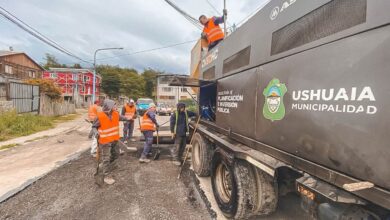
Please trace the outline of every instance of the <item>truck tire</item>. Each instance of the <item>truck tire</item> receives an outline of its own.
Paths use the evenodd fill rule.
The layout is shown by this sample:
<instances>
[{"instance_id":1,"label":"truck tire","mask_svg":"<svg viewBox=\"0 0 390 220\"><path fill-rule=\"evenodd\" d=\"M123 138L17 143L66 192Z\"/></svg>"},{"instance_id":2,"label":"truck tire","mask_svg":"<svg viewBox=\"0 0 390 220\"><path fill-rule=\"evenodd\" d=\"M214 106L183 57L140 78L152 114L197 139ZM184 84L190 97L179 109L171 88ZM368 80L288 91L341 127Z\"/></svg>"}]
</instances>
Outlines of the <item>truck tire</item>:
<instances>
[{"instance_id":1,"label":"truck tire","mask_svg":"<svg viewBox=\"0 0 390 220\"><path fill-rule=\"evenodd\" d=\"M236 160L234 168L234 175L237 187L237 191L238 195L237 200L237 210L235 215L235 219L247 219L254 215L256 211L258 204L258 197L259 199L257 188L257 183L254 170L254 167L247 162L240 160Z\"/></svg>"},{"instance_id":2,"label":"truck tire","mask_svg":"<svg viewBox=\"0 0 390 220\"><path fill-rule=\"evenodd\" d=\"M224 215L228 218L233 218L236 212L237 208L237 188L236 183L234 177L234 168L229 162L226 158L219 153L215 153L213 157L211 168L211 180L213 192L216 201L220 209Z\"/></svg>"},{"instance_id":3,"label":"truck tire","mask_svg":"<svg viewBox=\"0 0 390 220\"><path fill-rule=\"evenodd\" d=\"M195 133L195 134L192 145L192 164L194 171L198 176L202 177L206 177L210 175L210 169L213 151L212 147L209 141L202 137L199 133Z\"/></svg>"},{"instance_id":4,"label":"truck tire","mask_svg":"<svg viewBox=\"0 0 390 220\"><path fill-rule=\"evenodd\" d=\"M220 209L227 218L236 219L247 219L254 215L256 210L258 197L257 192L257 184L254 170L251 165L244 161L238 160L231 164L220 154L216 154L213 159L211 176L212 180L212 185L214 196Z\"/></svg>"},{"instance_id":5,"label":"truck tire","mask_svg":"<svg viewBox=\"0 0 390 220\"><path fill-rule=\"evenodd\" d=\"M278 201L278 188L277 181L274 180L274 178L261 170L255 167L253 167L255 175L257 186L257 196L258 196L256 208L254 214L260 216L268 215L276 210Z\"/></svg>"}]
</instances>

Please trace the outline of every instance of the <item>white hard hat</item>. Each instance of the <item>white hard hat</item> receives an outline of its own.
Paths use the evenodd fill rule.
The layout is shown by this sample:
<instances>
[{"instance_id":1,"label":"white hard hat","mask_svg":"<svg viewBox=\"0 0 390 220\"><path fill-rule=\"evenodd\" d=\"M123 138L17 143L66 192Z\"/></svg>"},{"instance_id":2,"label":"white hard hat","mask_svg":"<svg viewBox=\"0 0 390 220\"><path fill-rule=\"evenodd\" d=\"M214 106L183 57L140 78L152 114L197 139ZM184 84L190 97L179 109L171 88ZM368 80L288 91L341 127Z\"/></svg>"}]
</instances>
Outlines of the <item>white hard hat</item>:
<instances>
[{"instance_id":1,"label":"white hard hat","mask_svg":"<svg viewBox=\"0 0 390 220\"><path fill-rule=\"evenodd\" d=\"M153 103L150 103L149 106L149 108L155 108L157 106Z\"/></svg>"},{"instance_id":2,"label":"white hard hat","mask_svg":"<svg viewBox=\"0 0 390 220\"><path fill-rule=\"evenodd\" d=\"M133 99L130 99L129 103L135 103Z\"/></svg>"}]
</instances>

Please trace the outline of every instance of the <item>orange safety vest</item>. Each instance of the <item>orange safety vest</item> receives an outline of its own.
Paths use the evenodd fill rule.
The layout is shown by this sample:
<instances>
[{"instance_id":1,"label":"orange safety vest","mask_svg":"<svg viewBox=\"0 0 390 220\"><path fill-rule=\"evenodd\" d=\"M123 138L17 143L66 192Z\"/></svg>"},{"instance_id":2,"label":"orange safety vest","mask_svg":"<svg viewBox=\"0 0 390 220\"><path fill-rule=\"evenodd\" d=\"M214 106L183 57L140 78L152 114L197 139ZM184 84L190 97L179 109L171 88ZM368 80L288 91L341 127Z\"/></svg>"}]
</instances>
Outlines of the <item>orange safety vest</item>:
<instances>
[{"instance_id":1,"label":"orange safety vest","mask_svg":"<svg viewBox=\"0 0 390 220\"><path fill-rule=\"evenodd\" d=\"M97 115L98 119L100 123L100 127L98 128L99 136L99 143L102 144L107 144L112 142L117 141L120 139L119 132L119 114L116 110L112 112L111 121L110 118L103 112L99 112Z\"/></svg>"},{"instance_id":2,"label":"orange safety vest","mask_svg":"<svg viewBox=\"0 0 390 220\"><path fill-rule=\"evenodd\" d=\"M155 131L156 129L155 125L148 115L148 111L144 113L141 123L140 130L143 131Z\"/></svg>"},{"instance_id":3,"label":"orange safety vest","mask_svg":"<svg viewBox=\"0 0 390 220\"><path fill-rule=\"evenodd\" d=\"M224 34L220 26L215 24L213 18L210 18L207 23L203 30L204 33L206 34L209 45L210 44L214 42L219 40L224 39Z\"/></svg>"},{"instance_id":4,"label":"orange safety vest","mask_svg":"<svg viewBox=\"0 0 390 220\"><path fill-rule=\"evenodd\" d=\"M125 117L129 120L133 119L133 118L135 114L136 110L135 106L129 107L131 106L126 105L125 108Z\"/></svg>"},{"instance_id":5,"label":"orange safety vest","mask_svg":"<svg viewBox=\"0 0 390 220\"><path fill-rule=\"evenodd\" d=\"M96 119L98 111L98 105L94 104L90 106L88 112L88 117L89 121L94 121Z\"/></svg>"}]
</instances>

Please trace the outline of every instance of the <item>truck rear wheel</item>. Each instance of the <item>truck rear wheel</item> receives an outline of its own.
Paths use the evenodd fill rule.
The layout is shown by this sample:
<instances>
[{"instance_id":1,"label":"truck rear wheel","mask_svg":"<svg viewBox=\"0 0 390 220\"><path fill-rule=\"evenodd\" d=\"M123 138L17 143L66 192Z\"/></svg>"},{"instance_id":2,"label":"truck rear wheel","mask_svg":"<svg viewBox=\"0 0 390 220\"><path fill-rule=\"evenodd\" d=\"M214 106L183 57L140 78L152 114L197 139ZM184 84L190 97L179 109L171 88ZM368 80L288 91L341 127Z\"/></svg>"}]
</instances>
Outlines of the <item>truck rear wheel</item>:
<instances>
[{"instance_id":1,"label":"truck rear wheel","mask_svg":"<svg viewBox=\"0 0 390 220\"><path fill-rule=\"evenodd\" d=\"M257 192L258 198L257 203L257 207L254 214L257 215L267 215L275 211L277 207L278 197L278 187L277 183L272 176L271 176L266 173L255 167L253 167L255 175L257 186Z\"/></svg>"},{"instance_id":2,"label":"truck rear wheel","mask_svg":"<svg viewBox=\"0 0 390 220\"><path fill-rule=\"evenodd\" d=\"M213 150L211 146L210 142L203 138L199 133L195 133L195 134L192 145L192 164L194 171L197 175L201 177L205 177L210 175L210 169Z\"/></svg>"},{"instance_id":3,"label":"truck rear wheel","mask_svg":"<svg viewBox=\"0 0 390 220\"><path fill-rule=\"evenodd\" d=\"M226 217L236 219L246 219L254 215L257 208L258 197L257 190L257 184L255 174L252 166L244 161L238 160L231 164L222 155L217 153L213 158L211 178L212 178L212 184L214 196L221 210Z\"/></svg>"}]
</instances>

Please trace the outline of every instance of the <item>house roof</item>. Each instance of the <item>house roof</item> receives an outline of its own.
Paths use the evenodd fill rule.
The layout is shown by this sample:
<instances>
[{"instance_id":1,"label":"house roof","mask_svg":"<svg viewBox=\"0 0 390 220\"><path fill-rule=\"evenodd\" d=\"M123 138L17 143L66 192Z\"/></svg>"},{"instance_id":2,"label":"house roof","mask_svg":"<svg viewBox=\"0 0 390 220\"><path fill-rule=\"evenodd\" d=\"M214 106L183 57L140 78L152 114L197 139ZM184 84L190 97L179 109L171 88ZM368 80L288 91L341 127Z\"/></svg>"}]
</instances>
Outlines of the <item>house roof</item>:
<instances>
[{"instance_id":1,"label":"house roof","mask_svg":"<svg viewBox=\"0 0 390 220\"><path fill-rule=\"evenodd\" d=\"M8 51L4 51L0 50L0 56L6 56L20 54L24 54L21 52Z\"/></svg>"},{"instance_id":2,"label":"house roof","mask_svg":"<svg viewBox=\"0 0 390 220\"><path fill-rule=\"evenodd\" d=\"M33 59L25 53L23 52L8 51L0 50L0 57L9 56L18 55L22 54L29 58L32 62L38 66L42 71L45 70L41 65L40 65Z\"/></svg>"},{"instance_id":3,"label":"house roof","mask_svg":"<svg viewBox=\"0 0 390 220\"><path fill-rule=\"evenodd\" d=\"M48 72L63 72L80 73L93 73L93 70L89 69L85 69L69 68L49 68ZM96 76L100 78L102 77L97 73Z\"/></svg>"}]
</instances>

